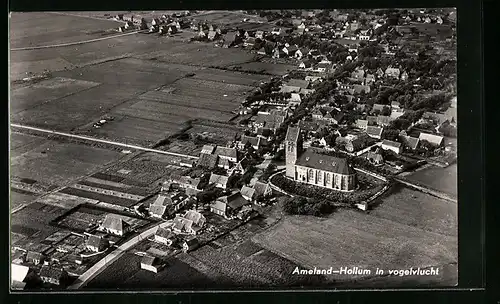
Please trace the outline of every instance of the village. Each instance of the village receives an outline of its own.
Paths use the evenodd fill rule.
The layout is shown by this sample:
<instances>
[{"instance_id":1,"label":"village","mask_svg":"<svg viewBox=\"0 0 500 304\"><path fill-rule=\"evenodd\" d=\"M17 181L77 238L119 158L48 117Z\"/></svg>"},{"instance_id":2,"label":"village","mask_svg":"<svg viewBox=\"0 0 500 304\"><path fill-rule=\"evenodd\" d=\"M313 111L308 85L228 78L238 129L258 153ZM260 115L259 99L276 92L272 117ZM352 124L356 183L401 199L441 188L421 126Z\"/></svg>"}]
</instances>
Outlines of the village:
<instances>
[{"instance_id":1,"label":"village","mask_svg":"<svg viewBox=\"0 0 500 304\"><path fill-rule=\"evenodd\" d=\"M181 39L191 44L211 44L215 48L234 48L256 55L261 65L284 64L295 67L283 75L268 74L265 69L244 64L233 65L229 70L269 76L259 86L243 99L234 112L235 137L223 144L202 136L180 131L175 138L185 137L202 144L201 153L176 160L176 172L163 177L161 184L145 185L148 191L125 191L121 181L106 173L78 185L69 194L92 192L114 198L117 203L95 204L91 201L77 205L52 219L50 223L59 230L35 246L27 241L13 246L12 281L15 289L50 288L79 288L120 257L118 252L129 251L140 257L140 269L154 273L169 272L169 257L190 253L210 244L234 230L278 210L293 215L323 216L340 207L369 212L372 203L397 182L449 200L449 195L405 177L413 172L430 167L446 168L457 161L457 119L455 33L455 11L410 9L404 11L388 10L316 10L244 11L248 17L232 22L212 22L204 20L201 13L189 11L149 17L126 13L108 17L123 23L116 31L122 33L139 30L141 35L159 35L158 39ZM92 126L97 130L115 118L108 116ZM268 23L254 20L267 17Z\"/></svg>"}]
</instances>

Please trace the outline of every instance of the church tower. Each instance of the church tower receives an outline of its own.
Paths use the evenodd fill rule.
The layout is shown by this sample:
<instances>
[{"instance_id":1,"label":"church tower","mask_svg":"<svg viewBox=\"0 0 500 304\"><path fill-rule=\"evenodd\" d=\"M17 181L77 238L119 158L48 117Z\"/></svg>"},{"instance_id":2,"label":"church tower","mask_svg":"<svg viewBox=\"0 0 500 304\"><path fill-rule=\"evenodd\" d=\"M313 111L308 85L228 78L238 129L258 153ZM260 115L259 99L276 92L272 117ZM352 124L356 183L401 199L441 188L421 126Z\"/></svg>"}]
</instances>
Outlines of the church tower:
<instances>
[{"instance_id":1,"label":"church tower","mask_svg":"<svg viewBox=\"0 0 500 304\"><path fill-rule=\"evenodd\" d=\"M300 127L289 127L285 139L285 152L286 172L286 176L295 179L295 163L298 158L302 148L301 144L302 142L300 136Z\"/></svg>"}]
</instances>

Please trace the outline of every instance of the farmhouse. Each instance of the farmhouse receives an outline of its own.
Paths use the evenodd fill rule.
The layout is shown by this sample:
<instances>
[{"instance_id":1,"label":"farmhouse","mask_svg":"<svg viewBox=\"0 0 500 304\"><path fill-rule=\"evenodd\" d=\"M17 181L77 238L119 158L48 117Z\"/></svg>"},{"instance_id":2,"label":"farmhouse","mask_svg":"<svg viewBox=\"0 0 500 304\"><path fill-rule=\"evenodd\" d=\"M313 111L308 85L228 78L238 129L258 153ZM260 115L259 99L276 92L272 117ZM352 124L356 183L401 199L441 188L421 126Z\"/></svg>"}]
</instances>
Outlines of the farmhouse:
<instances>
[{"instance_id":1,"label":"farmhouse","mask_svg":"<svg viewBox=\"0 0 500 304\"><path fill-rule=\"evenodd\" d=\"M401 69L397 68L388 67L385 71L385 73L384 73L386 77L392 77L398 79L400 78L400 70Z\"/></svg>"},{"instance_id":2,"label":"farmhouse","mask_svg":"<svg viewBox=\"0 0 500 304\"><path fill-rule=\"evenodd\" d=\"M382 149L385 150L390 150L396 153L397 154L399 154L401 149L401 143L392 141L390 140L383 140L381 146Z\"/></svg>"},{"instance_id":3,"label":"farmhouse","mask_svg":"<svg viewBox=\"0 0 500 304\"><path fill-rule=\"evenodd\" d=\"M131 227L129 223L125 222L122 218L117 216L118 215L111 214L107 214L103 222L100 226L99 229L104 232L115 235L119 236L123 236L131 230Z\"/></svg>"},{"instance_id":4,"label":"farmhouse","mask_svg":"<svg viewBox=\"0 0 500 304\"><path fill-rule=\"evenodd\" d=\"M421 132L419 136L419 140L421 141L424 140L436 146L441 146L443 143L443 139L445 139L441 136Z\"/></svg>"},{"instance_id":5,"label":"farmhouse","mask_svg":"<svg viewBox=\"0 0 500 304\"><path fill-rule=\"evenodd\" d=\"M208 169L213 169L218 166L217 165L218 160L218 156L214 154L211 154L201 153L197 163L198 165L199 166Z\"/></svg>"},{"instance_id":6,"label":"farmhouse","mask_svg":"<svg viewBox=\"0 0 500 304\"><path fill-rule=\"evenodd\" d=\"M383 131L383 127L367 126L366 131L366 132L369 136L373 138L380 139Z\"/></svg>"},{"instance_id":7,"label":"farmhouse","mask_svg":"<svg viewBox=\"0 0 500 304\"><path fill-rule=\"evenodd\" d=\"M371 143L372 139L365 133L364 133L357 136L356 136L352 139L347 142L345 146L346 151L351 152L355 152L360 150L366 147Z\"/></svg>"},{"instance_id":8,"label":"farmhouse","mask_svg":"<svg viewBox=\"0 0 500 304\"><path fill-rule=\"evenodd\" d=\"M161 269L162 268L160 264L160 262L158 258L153 256L146 255L144 256L143 256L140 263L141 269L142 269L156 273L158 273Z\"/></svg>"},{"instance_id":9,"label":"farmhouse","mask_svg":"<svg viewBox=\"0 0 500 304\"><path fill-rule=\"evenodd\" d=\"M368 122L367 120L363 120L359 119L357 120L356 121L356 127L361 129L366 130L368 126Z\"/></svg>"},{"instance_id":10,"label":"farmhouse","mask_svg":"<svg viewBox=\"0 0 500 304\"><path fill-rule=\"evenodd\" d=\"M285 139L286 175L296 181L337 190L342 191L353 191L356 183L356 175L353 169L348 163L346 159L325 155L318 154L310 150L302 151L302 140L299 127L289 127Z\"/></svg>"},{"instance_id":11,"label":"farmhouse","mask_svg":"<svg viewBox=\"0 0 500 304\"><path fill-rule=\"evenodd\" d=\"M109 245L109 241L106 239L100 236L94 235L90 235L86 242L86 248L91 251L96 252L100 252L106 249Z\"/></svg>"},{"instance_id":12,"label":"farmhouse","mask_svg":"<svg viewBox=\"0 0 500 304\"><path fill-rule=\"evenodd\" d=\"M44 265L41 269L39 275L42 281L42 282L57 285L65 285L65 283L67 283L68 276L67 272L63 269L58 267L54 267L46 265Z\"/></svg>"},{"instance_id":13,"label":"farmhouse","mask_svg":"<svg viewBox=\"0 0 500 304\"><path fill-rule=\"evenodd\" d=\"M196 234L196 232L193 228L193 221L178 215L176 215L176 216L173 223L172 230L174 233L179 234Z\"/></svg>"},{"instance_id":14,"label":"farmhouse","mask_svg":"<svg viewBox=\"0 0 500 304\"><path fill-rule=\"evenodd\" d=\"M159 228L158 228L155 234L154 238L156 242L163 244L167 246L171 246L174 242L176 238L175 234L170 229L161 227Z\"/></svg>"},{"instance_id":15,"label":"farmhouse","mask_svg":"<svg viewBox=\"0 0 500 304\"><path fill-rule=\"evenodd\" d=\"M244 198L248 201L252 201L254 199L255 195L255 189L251 187L246 186L246 185L241 188L240 192L243 197Z\"/></svg>"}]
</instances>

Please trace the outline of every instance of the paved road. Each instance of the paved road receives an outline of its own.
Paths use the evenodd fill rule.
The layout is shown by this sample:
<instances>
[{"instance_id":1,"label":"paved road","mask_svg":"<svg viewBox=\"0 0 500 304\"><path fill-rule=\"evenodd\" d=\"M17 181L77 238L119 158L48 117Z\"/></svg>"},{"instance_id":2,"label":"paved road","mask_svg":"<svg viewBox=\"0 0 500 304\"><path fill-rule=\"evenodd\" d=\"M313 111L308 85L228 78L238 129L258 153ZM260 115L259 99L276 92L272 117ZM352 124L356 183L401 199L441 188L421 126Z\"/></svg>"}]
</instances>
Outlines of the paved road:
<instances>
[{"instance_id":1,"label":"paved road","mask_svg":"<svg viewBox=\"0 0 500 304\"><path fill-rule=\"evenodd\" d=\"M89 282L103 271L108 266L115 261L121 257L125 252L133 247L138 243L156 233L157 229L164 226L168 224L167 222L161 222L138 235L124 243L114 250L108 254L98 262L91 267L84 273L78 277L74 283L67 288L70 289L78 289L85 286Z\"/></svg>"},{"instance_id":2,"label":"paved road","mask_svg":"<svg viewBox=\"0 0 500 304\"><path fill-rule=\"evenodd\" d=\"M11 124L11 127L13 127L35 131L52 134L73 138L81 139L96 142L114 145L132 149L162 154L193 159L198 159L197 156L188 155L165 151L143 147L135 145L121 143L113 141L106 140L94 138L87 136L78 135L56 131L40 128L17 124Z\"/></svg>"},{"instance_id":3,"label":"paved road","mask_svg":"<svg viewBox=\"0 0 500 304\"><path fill-rule=\"evenodd\" d=\"M28 47L16 48L12 48L11 51L16 51L33 50L40 49L53 48L71 46L84 44L109 39L135 34L140 32L142 31L134 31L132 32L110 36L99 38L82 41L73 42L67 43L50 45L40 46Z\"/></svg>"}]
</instances>

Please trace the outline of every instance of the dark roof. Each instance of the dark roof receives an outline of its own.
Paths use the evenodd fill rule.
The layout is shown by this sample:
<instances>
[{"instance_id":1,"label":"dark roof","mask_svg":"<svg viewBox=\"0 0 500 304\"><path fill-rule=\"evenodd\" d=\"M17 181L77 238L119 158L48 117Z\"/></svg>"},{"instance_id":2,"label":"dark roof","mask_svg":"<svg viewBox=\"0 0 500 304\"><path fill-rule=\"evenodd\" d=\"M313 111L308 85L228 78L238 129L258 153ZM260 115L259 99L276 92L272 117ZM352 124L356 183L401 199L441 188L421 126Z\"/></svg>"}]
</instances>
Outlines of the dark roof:
<instances>
[{"instance_id":1,"label":"dark roof","mask_svg":"<svg viewBox=\"0 0 500 304\"><path fill-rule=\"evenodd\" d=\"M347 159L326 155L316 153L311 150L306 150L299 158L296 162L296 165L322 170L339 174L347 175L354 174L354 170L352 168L348 163Z\"/></svg>"},{"instance_id":2,"label":"dark roof","mask_svg":"<svg viewBox=\"0 0 500 304\"><path fill-rule=\"evenodd\" d=\"M300 134L300 128L296 127L289 127L287 131L287 133L285 139L287 141L298 141Z\"/></svg>"},{"instance_id":3,"label":"dark roof","mask_svg":"<svg viewBox=\"0 0 500 304\"><path fill-rule=\"evenodd\" d=\"M377 123L377 117L375 116L367 116L367 120L369 124L372 124Z\"/></svg>"},{"instance_id":4,"label":"dark roof","mask_svg":"<svg viewBox=\"0 0 500 304\"><path fill-rule=\"evenodd\" d=\"M42 266L40 271L39 273L40 277L52 278L56 279L60 279L62 278L64 274L64 270L61 268L52 267L47 265L43 265L45 266Z\"/></svg>"},{"instance_id":5,"label":"dark roof","mask_svg":"<svg viewBox=\"0 0 500 304\"><path fill-rule=\"evenodd\" d=\"M200 156L198 160L198 165L209 169L215 168L215 167L217 164L218 156L214 154L209 154L202 153Z\"/></svg>"},{"instance_id":6,"label":"dark roof","mask_svg":"<svg viewBox=\"0 0 500 304\"><path fill-rule=\"evenodd\" d=\"M230 195L226 198L228 206L233 209L237 209L247 204L248 203L243 197L240 192L237 192Z\"/></svg>"},{"instance_id":7,"label":"dark roof","mask_svg":"<svg viewBox=\"0 0 500 304\"><path fill-rule=\"evenodd\" d=\"M186 240L185 241L185 242L189 247L197 245L199 243L197 238L191 238Z\"/></svg>"},{"instance_id":8,"label":"dark roof","mask_svg":"<svg viewBox=\"0 0 500 304\"><path fill-rule=\"evenodd\" d=\"M244 135L243 136L242 134L241 139L242 144L246 144L248 142L253 146L259 146L260 142L260 137L252 137Z\"/></svg>"},{"instance_id":9,"label":"dark roof","mask_svg":"<svg viewBox=\"0 0 500 304\"><path fill-rule=\"evenodd\" d=\"M44 256L41 253L33 251L28 251L26 258L28 260L42 260Z\"/></svg>"},{"instance_id":10,"label":"dark roof","mask_svg":"<svg viewBox=\"0 0 500 304\"><path fill-rule=\"evenodd\" d=\"M310 131L314 131L318 130L319 126L320 125L316 122L312 121L299 121L299 128L302 130ZM318 110L319 113L317 113L322 115L322 113Z\"/></svg>"},{"instance_id":11,"label":"dark roof","mask_svg":"<svg viewBox=\"0 0 500 304\"><path fill-rule=\"evenodd\" d=\"M389 140L383 140L382 145L389 146L397 148L400 148L401 147L401 143Z\"/></svg>"}]
</instances>

